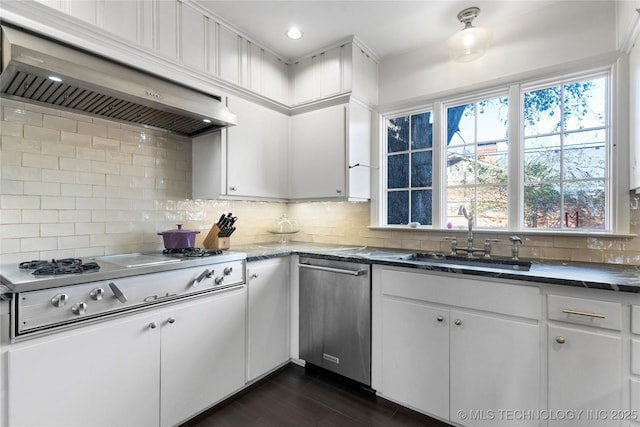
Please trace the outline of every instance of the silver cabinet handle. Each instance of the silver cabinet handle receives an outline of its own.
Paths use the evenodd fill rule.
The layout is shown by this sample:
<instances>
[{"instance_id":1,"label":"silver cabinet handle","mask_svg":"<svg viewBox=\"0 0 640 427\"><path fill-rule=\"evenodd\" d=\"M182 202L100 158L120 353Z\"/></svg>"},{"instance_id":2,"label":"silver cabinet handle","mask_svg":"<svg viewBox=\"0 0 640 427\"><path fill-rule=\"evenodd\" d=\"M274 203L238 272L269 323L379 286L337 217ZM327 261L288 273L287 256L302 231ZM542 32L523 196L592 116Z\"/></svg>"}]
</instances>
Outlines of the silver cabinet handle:
<instances>
[{"instance_id":1,"label":"silver cabinet handle","mask_svg":"<svg viewBox=\"0 0 640 427\"><path fill-rule=\"evenodd\" d=\"M237 187L236 186L232 186L228 188L230 189L228 190L233 191L237 191Z\"/></svg>"},{"instance_id":2,"label":"silver cabinet handle","mask_svg":"<svg viewBox=\"0 0 640 427\"><path fill-rule=\"evenodd\" d=\"M115 297L123 304L125 304L128 300L127 298L122 291L118 288L116 284L110 281L109 286Z\"/></svg>"},{"instance_id":3,"label":"silver cabinet handle","mask_svg":"<svg viewBox=\"0 0 640 427\"><path fill-rule=\"evenodd\" d=\"M606 318L606 316L598 313L586 312L567 309L563 309L562 312L566 314L583 316L588 317L590 317L604 319Z\"/></svg>"},{"instance_id":4,"label":"silver cabinet handle","mask_svg":"<svg viewBox=\"0 0 640 427\"><path fill-rule=\"evenodd\" d=\"M557 336L555 339L555 341L559 344L564 344L566 343L566 339L562 336Z\"/></svg>"},{"instance_id":5,"label":"silver cabinet handle","mask_svg":"<svg viewBox=\"0 0 640 427\"><path fill-rule=\"evenodd\" d=\"M252 273L250 277L254 279L257 279L259 276L259 274L257 273Z\"/></svg>"},{"instance_id":6,"label":"silver cabinet handle","mask_svg":"<svg viewBox=\"0 0 640 427\"><path fill-rule=\"evenodd\" d=\"M444 321L444 317L442 315L438 315L436 319L437 319L438 322L442 322Z\"/></svg>"},{"instance_id":7,"label":"silver cabinet handle","mask_svg":"<svg viewBox=\"0 0 640 427\"><path fill-rule=\"evenodd\" d=\"M72 313L75 315L82 315L86 314L86 310L87 306L85 302L79 302L81 303L74 304L71 309Z\"/></svg>"},{"instance_id":8,"label":"silver cabinet handle","mask_svg":"<svg viewBox=\"0 0 640 427\"><path fill-rule=\"evenodd\" d=\"M171 317L167 319L167 321L169 324L173 324L175 322L175 318Z\"/></svg>"},{"instance_id":9,"label":"silver cabinet handle","mask_svg":"<svg viewBox=\"0 0 640 427\"><path fill-rule=\"evenodd\" d=\"M148 328L153 329L155 329L157 326L156 322L151 322L148 324Z\"/></svg>"},{"instance_id":10,"label":"silver cabinet handle","mask_svg":"<svg viewBox=\"0 0 640 427\"><path fill-rule=\"evenodd\" d=\"M349 275L358 276L366 274L367 270L365 269L359 270L353 271L355 270L350 270L340 269L328 267L318 266L306 264L298 264L298 267L303 268L323 271Z\"/></svg>"},{"instance_id":11,"label":"silver cabinet handle","mask_svg":"<svg viewBox=\"0 0 640 427\"><path fill-rule=\"evenodd\" d=\"M58 307L58 308L63 306L68 302L69 298L67 294L57 294L51 299L51 303L54 307Z\"/></svg>"},{"instance_id":12,"label":"silver cabinet handle","mask_svg":"<svg viewBox=\"0 0 640 427\"><path fill-rule=\"evenodd\" d=\"M462 323L463 323L461 319L455 319L454 324L458 326L462 325Z\"/></svg>"}]
</instances>

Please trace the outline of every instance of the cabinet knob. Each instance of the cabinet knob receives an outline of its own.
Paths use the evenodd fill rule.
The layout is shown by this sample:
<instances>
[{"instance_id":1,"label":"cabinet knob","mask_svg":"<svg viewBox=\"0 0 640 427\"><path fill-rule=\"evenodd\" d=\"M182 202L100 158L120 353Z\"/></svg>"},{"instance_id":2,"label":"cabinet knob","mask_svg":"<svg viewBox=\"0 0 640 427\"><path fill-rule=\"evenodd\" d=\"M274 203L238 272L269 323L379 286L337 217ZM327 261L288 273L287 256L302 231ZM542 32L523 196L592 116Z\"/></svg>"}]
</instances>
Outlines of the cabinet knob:
<instances>
[{"instance_id":1,"label":"cabinet knob","mask_svg":"<svg viewBox=\"0 0 640 427\"><path fill-rule=\"evenodd\" d=\"M336 189L336 193L339 194L343 193L342 192L342 190L340 189Z\"/></svg>"},{"instance_id":2,"label":"cabinet knob","mask_svg":"<svg viewBox=\"0 0 640 427\"><path fill-rule=\"evenodd\" d=\"M443 322L444 321L444 317L442 315L438 315L437 317L437 321L439 322Z\"/></svg>"},{"instance_id":3,"label":"cabinet knob","mask_svg":"<svg viewBox=\"0 0 640 427\"><path fill-rule=\"evenodd\" d=\"M148 327L151 329L155 329L157 326L156 322L152 322L148 324Z\"/></svg>"},{"instance_id":4,"label":"cabinet knob","mask_svg":"<svg viewBox=\"0 0 640 427\"><path fill-rule=\"evenodd\" d=\"M175 318L171 317L167 319L167 321L169 324L173 324L175 322Z\"/></svg>"},{"instance_id":5,"label":"cabinet knob","mask_svg":"<svg viewBox=\"0 0 640 427\"><path fill-rule=\"evenodd\" d=\"M557 336L555 339L555 341L559 344L564 344L566 343L566 339L562 336Z\"/></svg>"},{"instance_id":6,"label":"cabinet knob","mask_svg":"<svg viewBox=\"0 0 640 427\"><path fill-rule=\"evenodd\" d=\"M455 319L454 324L458 326L462 325L462 323L463 323L461 319Z\"/></svg>"},{"instance_id":7,"label":"cabinet knob","mask_svg":"<svg viewBox=\"0 0 640 427\"><path fill-rule=\"evenodd\" d=\"M251 273L251 278L254 278L255 279L259 277L259 274L257 273L253 273L252 275Z\"/></svg>"},{"instance_id":8,"label":"cabinet knob","mask_svg":"<svg viewBox=\"0 0 640 427\"><path fill-rule=\"evenodd\" d=\"M233 186L232 186L228 188L230 189L228 190L233 191L237 191L237 187Z\"/></svg>"}]
</instances>

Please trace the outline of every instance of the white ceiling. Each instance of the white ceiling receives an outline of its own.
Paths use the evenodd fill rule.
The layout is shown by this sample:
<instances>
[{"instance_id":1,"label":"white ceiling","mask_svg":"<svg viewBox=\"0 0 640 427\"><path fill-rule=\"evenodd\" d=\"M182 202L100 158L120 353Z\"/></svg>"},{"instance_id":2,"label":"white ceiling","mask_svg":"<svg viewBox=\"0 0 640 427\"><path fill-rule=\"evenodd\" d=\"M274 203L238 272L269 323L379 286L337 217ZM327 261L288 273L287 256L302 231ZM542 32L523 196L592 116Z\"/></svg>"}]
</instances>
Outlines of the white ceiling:
<instances>
[{"instance_id":1,"label":"white ceiling","mask_svg":"<svg viewBox=\"0 0 640 427\"><path fill-rule=\"evenodd\" d=\"M463 28L455 16L463 9L472 6L480 7L481 12L474 22L476 26L494 27L517 22L521 29L520 34L534 34L545 14L565 13L568 24L572 19L572 11L595 1L559 0L503 0L499 1L443 0L404 1L400 0L357 1L299 0L295 1L245 0L220 1L216 0L197 0L198 4L214 13L248 36L289 60L300 58L354 35L381 58L409 51L423 46L440 45L453 33ZM305 33L301 40L290 40L284 35L288 27L296 25ZM569 1L573 7L557 7L560 2L566 6Z\"/></svg>"}]
</instances>

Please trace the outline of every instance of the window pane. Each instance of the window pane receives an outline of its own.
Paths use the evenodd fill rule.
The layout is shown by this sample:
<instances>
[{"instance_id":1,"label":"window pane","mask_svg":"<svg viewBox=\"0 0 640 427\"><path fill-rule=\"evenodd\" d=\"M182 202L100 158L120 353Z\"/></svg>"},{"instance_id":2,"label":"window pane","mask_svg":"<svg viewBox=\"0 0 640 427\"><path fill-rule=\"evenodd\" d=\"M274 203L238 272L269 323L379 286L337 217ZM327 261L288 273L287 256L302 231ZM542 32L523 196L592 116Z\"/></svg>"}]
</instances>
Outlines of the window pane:
<instances>
[{"instance_id":1,"label":"window pane","mask_svg":"<svg viewBox=\"0 0 640 427\"><path fill-rule=\"evenodd\" d=\"M409 154L400 154L398 155L392 155L388 156L387 174L388 176L388 188L409 188Z\"/></svg>"},{"instance_id":2,"label":"window pane","mask_svg":"<svg viewBox=\"0 0 640 427\"><path fill-rule=\"evenodd\" d=\"M497 183L507 183L508 179L508 152L506 143L478 144L478 160L477 164L478 178L478 183L482 184Z\"/></svg>"},{"instance_id":3,"label":"window pane","mask_svg":"<svg viewBox=\"0 0 640 427\"><path fill-rule=\"evenodd\" d=\"M561 110L560 108L562 93L560 86L555 86L550 88L527 92L524 95L524 132L526 136L545 134L559 131L561 124Z\"/></svg>"},{"instance_id":4,"label":"window pane","mask_svg":"<svg viewBox=\"0 0 640 427\"><path fill-rule=\"evenodd\" d=\"M508 226L508 208L507 204L508 196L506 186L483 186L478 188L478 193L476 205L476 210L474 213L474 223L477 227L486 228L504 228Z\"/></svg>"},{"instance_id":5,"label":"window pane","mask_svg":"<svg viewBox=\"0 0 640 427\"><path fill-rule=\"evenodd\" d=\"M489 141L506 140L508 136L508 105L507 98L503 97L479 102L478 105L477 130L477 141Z\"/></svg>"},{"instance_id":6,"label":"window pane","mask_svg":"<svg viewBox=\"0 0 640 427\"><path fill-rule=\"evenodd\" d=\"M457 187L447 189L447 203L446 207L447 219L447 226L448 228L450 223L452 228L466 228L468 224L464 216L459 212L461 206L465 206L466 210L473 209L473 200L475 200L475 187Z\"/></svg>"},{"instance_id":7,"label":"window pane","mask_svg":"<svg viewBox=\"0 0 640 427\"><path fill-rule=\"evenodd\" d=\"M604 139L604 130L591 131L572 133L565 136L564 145L564 171L565 179L575 179L604 178L605 174L606 158L606 147Z\"/></svg>"},{"instance_id":8,"label":"window pane","mask_svg":"<svg viewBox=\"0 0 640 427\"><path fill-rule=\"evenodd\" d=\"M411 158L411 187L430 187L432 184L432 151L421 151L423 152L412 153Z\"/></svg>"},{"instance_id":9,"label":"window pane","mask_svg":"<svg viewBox=\"0 0 640 427\"><path fill-rule=\"evenodd\" d=\"M524 217L525 228L557 228L561 227L561 223L560 188L559 184L549 183L548 184L532 185L525 185L524 190L524 202L525 206Z\"/></svg>"},{"instance_id":10,"label":"window pane","mask_svg":"<svg viewBox=\"0 0 640 427\"><path fill-rule=\"evenodd\" d=\"M432 148L432 129L433 125L432 120L432 115L429 111L424 113L411 116L411 123L412 141L411 148L415 149Z\"/></svg>"},{"instance_id":11,"label":"window pane","mask_svg":"<svg viewBox=\"0 0 640 427\"><path fill-rule=\"evenodd\" d=\"M416 190L411 192L411 222L418 222L422 225L432 225L432 190Z\"/></svg>"},{"instance_id":12,"label":"window pane","mask_svg":"<svg viewBox=\"0 0 640 427\"><path fill-rule=\"evenodd\" d=\"M401 151L407 151L409 148L409 117L400 117L398 118L390 119L388 122L387 137L387 143L388 145L387 152L391 153Z\"/></svg>"},{"instance_id":13,"label":"window pane","mask_svg":"<svg viewBox=\"0 0 640 427\"><path fill-rule=\"evenodd\" d=\"M448 145L453 146L467 143L471 143L475 141L475 114L474 116L475 107L474 103L455 107L447 108L447 139Z\"/></svg>"},{"instance_id":14,"label":"window pane","mask_svg":"<svg viewBox=\"0 0 640 427\"><path fill-rule=\"evenodd\" d=\"M565 217L565 227L574 228L605 229L605 200L604 181L600 180L594 181L579 181L566 184L564 189Z\"/></svg>"},{"instance_id":15,"label":"window pane","mask_svg":"<svg viewBox=\"0 0 640 427\"><path fill-rule=\"evenodd\" d=\"M457 185L470 184L475 182L475 146L463 146L454 148L448 150L447 185Z\"/></svg>"},{"instance_id":16,"label":"window pane","mask_svg":"<svg viewBox=\"0 0 640 427\"><path fill-rule=\"evenodd\" d=\"M409 210L409 191L394 191L388 193L387 200L387 209L388 215L387 220L387 224L408 224Z\"/></svg>"},{"instance_id":17,"label":"window pane","mask_svg":"<svg viewBox=\"0 0 640 427\"><path fill-rule=\"evenodd\" d=\"M565 124L565 130L574 130L597 127L601 127L605 125L606 91L606 78L600 78L598 79L568 84L564 86Z\"/></svg>"},{"instance_id":18,"label":"window pane","mask_svg":"<svg viewBox=\"0 0 640 427\"><path fill-rule=\"evenodd\" d=\"M561 156L560 135L532 138L525 139L524 162L524 182L540 182L552 180L556 180L560 178L560 162Z\"/></svg>"}]
</instances>

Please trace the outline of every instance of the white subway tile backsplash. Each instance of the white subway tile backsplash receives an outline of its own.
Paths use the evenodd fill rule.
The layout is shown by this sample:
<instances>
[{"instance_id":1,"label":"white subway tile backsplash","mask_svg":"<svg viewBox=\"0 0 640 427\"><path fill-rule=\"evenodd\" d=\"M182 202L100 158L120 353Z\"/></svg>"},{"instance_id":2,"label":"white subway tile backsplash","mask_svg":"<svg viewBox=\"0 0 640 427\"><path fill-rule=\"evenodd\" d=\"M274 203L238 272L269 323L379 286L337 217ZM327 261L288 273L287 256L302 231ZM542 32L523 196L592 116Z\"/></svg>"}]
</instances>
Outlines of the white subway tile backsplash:
<instances>
[{"instance_id":1,"label":"white subway tile backsplash","mask_svg":"<svg viewBox=\"0 0 640 427\"><path fill-rule=\"evenodd\" d=\"M68 132L77 132L77 120L48 114L43 114L42 127L51 129L62 130Z\"/></svg>"},{"instance_id":2,"label":"white subway tile backsplash","mask_svg":"<svg viewBox=\"0 0 640 427\"><path fill-rule=\"evenodd\" d=\"M26 238L20 239L20 251L31 251L50 250L57 249L58 242L56 237L40 237L36 238Z\"/></svg>"},{"instance_id":3,"label":"white subway tile backsplash","mask_svg":"<svg viewBox=\"0 0 640 427\"><path fill-rule=\"evenodd\" d=\"M87 135L61 131L61 142L75 146L90 147L92 139L91 135Z\"/></svg>"},{"instance_id":4,"label":"white subway tile backsplash","mask_svg":"<svg viewBox=\"0 0 640 427\"><path fill-rule=\"evenodd\" d=\"M86 210L77 209L73 210L60 210L60 222L63 223L73 222L74 223L83 222L87 222L91 221L91 210Z\"/></svg>"},{"instance_id":5,"label":"white subway tile backsplash","mask_svg":"<svg viewBox=\"0 0 640 427\"><path fill-rule=\"evenodd\" d=\"M89 198L80 197L75 199L76 207L77 209L98 210L105 210L106 200L103 198L91 197Z\"/></svg>"},{"instance_id":6,"label":"white subway tile backsplash","mask_svg":"<svg viewBox=\"0 0 640 427\"><path fill-rule=\"evenodd\" d=\"M92 139L92 146L97 149L107 150L112 151L117 151L120 147L120 140L116 139L106 138L95 136Z\"/></svg>"},{"instance_id":7,"label":"white subway tile backsplash","mask_svg":"<svg viewBox=\"0 0 640 427\"><path fill-rule=\"evenodd\" d=\"M38 224L47 223L58 223L60 219L59 210L51 210L39 209L35 210L31 209L26 209L22 211L22 222L27 223L34 223Z\"/></svg>"},{"instance_id":8,"label":"white subway tile backsplash","mask_svg":"<svg viewBox=\"0 0 640 427\"><path fill-rule=\"evenodd\" d=\"M16 195L7 194L3 195L0 195L0 208L5 209L37 209L41 208L41 199L39 196L27 195Z\"/></svg>"},{"instance_id":9,"label":"white subway tile backsplash","mask_svg":"<svg viewBox=\"0 0 640 427\"><path fill-rule=\"evenodd\" d=\"M71 183L76 183L76 173L71 171L51 170L44 169L40 172L42 172L42 181L45 182Z\"/></svg>"},{"instance_id":10,"label":"white subway tile backsplash","mask_svg":"<svg viewBox=\"0 0 640 427\"><path fill-rule=\"evenodd\" d=\"M112 199L108 198L107 200L106 198L106 209L109 210L131 210L132 208L132 200L119 198L117 199Z\"/></svg>"},{"instance_id":11,"label":"white subway tile backsplash","mask_svg":"<svg viewBox=\"0 0 640 427\"><path fill-rule=\"evenodd\" d=\"M2 224L0 227L0 235L4 239L19 238L36 237L40 236L40 224Z\"/></svg>"},{"instance_id":12,"label":"white subway tile backsplash","mask_svg":"<svg viewBox=\"0 0 640 427\"><path fill-rule=\"evenodd\" d=\"M101 173L85 172L78 172L76 176L76 181L78 184L93 185L105 185L106 179L106 175Z\"/></svg>"},{"instance_id":13,"label":"white subway tile backsplash","mask_svg":"<svg viewBox=\"0 0 640 427\"><path fill-rule=\"evenodd\" d=\"M130 187L132 184L132 177L128 176L112 175L107 174L109 175L106 175L106 184L107 186L118 187Z\"/></svg>"},{"instance_id":14,"label":"white subway tile backsplash","mask_svg":"<svg viewBox=\"0 0 640 427\"><path fill-rule=\"evenodd\" d=\"M24 109L24 107L14 107L5 105L3 108L3 118L5 121L16 122L21 122L26 124L38 126L42 126L43 121L43 117L42 113L35 112Z\"/></svg>"},{"instance_id":15,"label":"white subway tile backsplash","mask_svg":"<svg viewBox=\"0 0 640 427\"><path fill-rule=\"evenodd\" d=\"M41 209L58 209L62 210L67 209L76 209L75 197L66 197L58 196L60 197L45 196L41 196Z\"/></svg>"},{"instance_id":16,"label":"white subway tile backsplash","mask_svg":"<svg viewBox=\"0 0 640 427\"><path fill-rule=\"evenodd\" d=\"M22 158L22 164L24 167L28 167L44 169L58 169L58 157L56 156L39 154L31 153L23 153Z\"/></svg>"},{"instance_id":17,"label":"white subway tile backsplash","mask_svg":"<svg viewBox=\"0 0 640 427\"><path fill-rule=\"evenodd\" d=\"M77 157L80 159L87 159L91 160L104 161L106 158L105 150L101 149L90 148L84 147L77 147Z\"/></svg>"},{"instance_id":18,"label":"white subway tile backsplash","mask_svg":"<svg viewBox=\"0 0 640 427\"><path fill-rule=\"evenodd\" d=\"M0 193L8 195L20 195L24 194L24 182L16 180L4 180L4 179L0 181Z\"/></svg>"},{"instance_id":19,"label":"white subway tile backsplash","mask_svg":"<svg viewBox=\"0 0 640 427\"><path fill-rule=\"evenodd\" d=\"M3 152L8 151L27 152L34 153L38 153L42 152L42 142L37 140L30 140L18 137L12 136L3 136L2 139L2 144L1 144Z\"/></svg>"},{"instance_id":20,"label":"white subway tile backsplash","mask_svg":"<svg viewBox=\"0 0 640 427\"><path fill-rule=\"evenodd\" d=\"M88 222L84 223L75 223L75 230L77 235L86 235L101 234L105 234L105 223L99 223Z\"/></svg>"},{"instance_id":21,"label":"white subway tile backsplash","mask_svg":"<svg viewBox=\"0 0 640 427\"><path fill-rule=\"evenodd\" d=\"M79 236L58 237L57 244L59 249L69 249L86 248L90 246L90 237L85 235L86 236Z\"/></svg>"},{"instance_id":22,"label":"white subway tile backsplash","mask_svg":"<svg viewBox=\"0 0 640 427\"><path fill-rule=\"evenodd\" d=\"M60 193L62 196L85 197L93 197L93 189L92 185L74 184L62 184L60 187Z\"/></svg>"},{"instance_id":23,"label":"white subway tile backsplash","mask_svg":"<svg viewBox=\"0 0 640 427\"><path fill-rule=\"evenodd\" d=\"M24 138L37 140L44 141L60 141L60 131L56 129L49 129L36 126L28 125L24 125L24 131L23 129Z\"/></svg>"},{"instance_id":24,"label":"white subway tile backsplash","mask_svg":"<svg viewBox=\"0 0 640 427\"><path fill-rule=\"evenodd\" d=\"M15 166L22 166L22 153L18 151L11 151L5 150L0 152L0 165Z\"/></svg>"},{"instance_id":25,"label":"white subway tile backsplash","mask_svg":"<svg viewBox=\"0 0 640 427\"><path fill-rule=\"evenodd\" d=\"M111 151L106 151L106 163L113 165L114 163L123 164L132 164L132 154L128 153L117 152Z\"/></svg>"},{"instance_id":26,"label":"white subway tile backsplash","mask_svg":"<svg viewBox=\"0 0 640 427\"><path fill-rule=\"evenodd\" d=\"M60 195L60 183L41 182L27 181L24 183L24 187L23 191L25 195L40 195L53 196Z\"/></svg>"},{"instance_id":27,"label":"white subway tile backsplash","mask_svg":"<svg viewBox=\"0 0 640 427\"><path fill-rule=\"evenodd\" d=\"M83 135L102 137L107 137L107 126L99 124L79 122L77 124L77 130L78 134Z\"/></svg>"},{"instance_id":28,"label":"white subway tile backsplash","mask_svg":"<svg viewBox=\"0 0 640 427\"><path fill-rule=\"evenodd\" d=\"M41 150L42 154L46 154L50 155L66 157L74 157L76 152L76 146L74 145L55 142L42 142L41 145L42 145Z\"/></svg>"},{"instance_id":29,"label":"white subway tile backsplash","mask_svg":"<svg viewBox=\"0 0 640 427\"><path fill-rule=\"evenodd\" d=\"M132 160L133 164L138 165L139 165L151 168L155 167L155 159L154 157L146 156L135 154L132 155Z\"/></svg>"},{"instance_id":30,"label":"white subway tile backsplash","mask_svg":"<svg viewBox=\"0 0 640 427\"><path fill-rule=\"evenodd\" d=\"M92 172L96 173L107 174L120 174L120 170L121 166L120 164L115 164L108 161L91 161Z\"/></svg>"},{"instance_id":31,"label":"white subway tile backsplash","mask_svg":"<svg viewBox=\"0 0 640 427\"><path fill-rule=\"evenodd\" d=\"M20 239L16 238L0 238L0 254L2 254L2 263L21 262L28 258L23 259L19 259L19 257L26 256L21 253L20 243ZM7 254L11 254L15 254L15 257L6 255ZM15 261L12 259L16 259Z\"/></svg>"},{"instance_id":32,"label":"white subway tile backsplash","mask_svg":"<svg viewBox=\"0 0 640 427\"><path fill-rule=\"evenodd\" d=\"M122 175L134 177L144 177L145 175L145 169L143 166L133 165L121 165L120 168L120 174Z\"/></svg>"},{"instance_id":33,"label":"white subway tile backsplash","mask_svg":"<svg viewBox=\"0 0 640 427\"><path fill-rule=\"evenodd\" d=\"M13 122L5 121L2 123L2 127L0 127L0 135L4 136L8 136L23 137L23 124L19 122Z\"/></svg>"},{"instance_id":34,"label":"white subway tile backsplash","mask_svg":"<svg viewBox=\"0 0 640 427\"><path fill-rule=\"evenodd\" d=\"M22 223L22 210L18 209L0 209L0 224L13 224Z\"/></svg>"},{"instance_id":35,"label":"white subway tile backsplash","mask_svg":"<svg viewBox=\"0 0 640 427\"><path fill-rule=\"evenodd\" d=\"M75 234L75 225L71 223L65 224L40 224L40 235L43 237L71 236Z\"/></svg>"},{"instance_id":36,"label":"white subway tile backsplash","mask_svg":"<svg viewBox=\"0 0 640 427\"><path fill-rule=\"evenodd\" d=\"M59 161L60 169L62 170L66 170L80 172L91 172L91 160L85 159L71 158L61 157Z\"/></svg>"}]
</instances>

